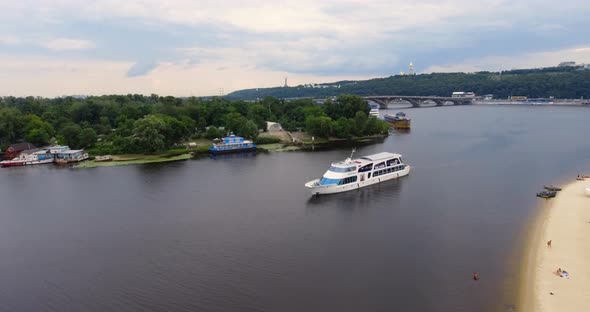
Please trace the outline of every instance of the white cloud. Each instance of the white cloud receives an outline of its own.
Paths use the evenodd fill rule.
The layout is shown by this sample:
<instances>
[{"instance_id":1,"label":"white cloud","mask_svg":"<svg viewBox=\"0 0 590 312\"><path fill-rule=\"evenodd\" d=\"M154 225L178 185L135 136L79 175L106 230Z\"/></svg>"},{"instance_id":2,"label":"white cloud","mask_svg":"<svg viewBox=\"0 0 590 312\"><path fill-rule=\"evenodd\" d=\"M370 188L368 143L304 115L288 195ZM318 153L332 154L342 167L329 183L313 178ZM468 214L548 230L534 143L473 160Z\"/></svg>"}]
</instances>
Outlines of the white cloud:
<instances>
[{"instance_id":1,"label":"white cloud","mask_svg":"<svg viewBox=\"0 0 590 312\"><path fill-rule=\"evenodd\" d=\"M0 35L0 44L5 45L15 45L20 43L21 41L20 39L14 36L6 35Z\"/></svg>"},{"instance_id":2,"label":"white cloud","mask_svg":"<svg viewBox=\"0 0 590 312\"><path fill-rule=\"evenodd\" d=\"M56 38L42 43L42 45L51 50L55 51L78 50L84 50L93 48L94 46L93 42L86 40L66 38Z\"/></svg>"},{"instance_id":3,"label":"white cloud","mask_svg":"<svg viewBox=\"0 0 590 312\"><path fill-rule=\"evenodd\" d=\"M290 0L276 1L254 0L245 1L231 0L203 1L181 0L170 1L152 0L106 0L90 2L79 0L24 0L14 4L6 3L0 9L24 15L33 13L34 18L53 21L55 16L62 15L66 16L71 13L93 20L102 20L115 17L130 18L142 18L148 21L160 21L173 24L196 25L207 23L222 25L232 25L246 31L263 33L300 32L310 33L323 32L348 37L378 36L384 33L401 30L418 25L425 27L439 23L460 24L462 17L476 17L470 20L470 28L482 23L489 24L498 24L508 16L519 16L536 15L546 9L565 11L582 6L586 2L578 0L562 1L556 10L554 1L537 0L532 8L531 1L515 0L511 1L503 0L426 0L410 2L403 0L377 0L360 2L356 0Z\"/></svg>"},{"instance_id":4,"label":"white cloud","mask_svg":"<svg viewBox=\"0 0 590 312\"><path fill-rule=\"evenodd\" d=\"M20 50L36 55L53 54L39 46L55 51L68 51L80 59L71 65L58 60L40 57L27 60L39 67L31 68L17 61L24 59L13 53L16 68L0 60L0 69L9 69L20 79L21 88L9 81L13 89L0 85L0 92L21 89L25 95L39 89L44 95L56 92L40 83L45 78L49 85L71 90L75 86L83 91L69 91L64 93L153 92L177 95L199 95L216 94L221 87L227 91L244 88L280 85L284 76L289 75L290 84L365 78L405 70L406 63L420 59L417 69L436 63L424 71L490 70L554 65L563 60L584 61L587 55L583 46L579 53L565 47L585 42L571 40L557 52L526 53L515 57L498 56L482 47L489 40L496 46L505 44L507 53L512 49L549 46L537 44L531 34L542 37L548 33L571 39L573 24L568 24L571 15L579 16L590 11L587 0L563 0L556 4L554 0L418 0L411 2L404 0L280 0L227 0L205 1L183 0L102 0L90 2L83 0L22 0L18 1L0 1L1 23L0 45L22 46ZM141 64L142 60L150 65L131 79L125 76L133 64ZM446 56L466 60L445 63ZM65 75L69 84L61 84L61 75ZM109 51L110 45L119 49L116 54ZM92 80L97 75L109 81ZM517 36L504 39L504 34ZM110 61L115 57L125 62ZM90 82L97 84L95 92ZM0 71L0 79L7 74ZM29 85L29 80L40 82Z\"/></svg>"},{"instance_id":5,"label":"white cloud","mask_svg":"<svg viewBox=\"0 0 590 312\"><path fill-rule=\"evenodd\" d=\"M169 62L161 63L153 70L146 75L139 77L127 77L126 73L133 64L132 62L117 62L98 60L78 60L43 57L0 55L0 96L21 96L36 95L49 97L75 94L90 95L139 93L146 94L156 93L161 95L188 96L193 95L198 96L217 95L222 88L227 93L244 88L267 87L280 86L284 82L285 72L245 67L240 64L218 61L195 65L188 67L184 65L190 61L175 63ZM312 75L289 75L289 84L294 85L320 81ZM323 76L321 81L337 81L345 78L358 79L367 79L367 76ZM224 71L218 71L221 66Z\"/></svg>"}]
</instances>

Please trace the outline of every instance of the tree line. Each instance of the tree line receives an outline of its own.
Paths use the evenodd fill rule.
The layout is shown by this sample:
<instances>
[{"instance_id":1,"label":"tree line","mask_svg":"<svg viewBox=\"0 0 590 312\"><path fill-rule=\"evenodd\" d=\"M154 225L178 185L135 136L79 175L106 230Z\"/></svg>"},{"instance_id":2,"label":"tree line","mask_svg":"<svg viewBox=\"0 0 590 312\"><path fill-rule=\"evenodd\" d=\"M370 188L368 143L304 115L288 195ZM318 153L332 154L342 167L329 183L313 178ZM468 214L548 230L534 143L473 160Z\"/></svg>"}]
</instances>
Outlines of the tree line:
<instances>
[{"instance_id":1,"label":"tree line","mask_svg":"<svg viewBox=\"0 0 590 312\"><path fill-rule=\"evenodd\" d=\"M414 75L399 75L362 81L344 81L321 85L314 88L302 86L250 89L242 90L228 94L228 98L239 99L255 99L270 96L281 98L287 98L310 97L323 98L345 94L355 94L363 96L374 95L404 95L427 96L451 96L452 92L459 91L474 92L478 95L493 94L495 98L507 98L511 96L527 96L531 98L546 98L550 97L571 99L585 97L590 97L590 70L583 69L578 67L552 67L536 69L521 69L497 72L455 73L438 73Z\"/></svg>"},{"instance_id":2,"label":"tree line","mask_svg":"<svg viewBox=\"0 0 590 312\"><path fill-rule=\"evenodd\" d=\"M370 108L365 100L357 96L343 95L332 101L318 104L309 99L287 101L269 97L256 101L230 100L219 97L207 99L193 97L185 98L167 96L130 94L97 96L83 98L67 97L53 99L37 97L0 97L0 149L4 150L9 145L16 142L27 141L38 146L50 144L63 144L75 148L90 148L95 154L152 153L164 151L183 141L196 138L219 138L231 132L255 140L261 129L265 130L267 121L279 122L287 130L303 130L317 136L347 138L387 132L387 125L382 121L367 116Z\"/></svg>"}]
</instances>

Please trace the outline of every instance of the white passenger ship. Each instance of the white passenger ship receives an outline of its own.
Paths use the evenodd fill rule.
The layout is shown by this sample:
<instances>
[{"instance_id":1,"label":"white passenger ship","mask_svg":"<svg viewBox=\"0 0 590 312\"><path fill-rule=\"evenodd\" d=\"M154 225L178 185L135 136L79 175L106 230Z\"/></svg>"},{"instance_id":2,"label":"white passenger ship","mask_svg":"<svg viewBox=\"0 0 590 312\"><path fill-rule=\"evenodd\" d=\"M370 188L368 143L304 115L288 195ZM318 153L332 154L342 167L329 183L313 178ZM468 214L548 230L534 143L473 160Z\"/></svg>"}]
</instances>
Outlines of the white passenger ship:
<instances>
[{"instance_id":1,"label":"white passenger ship","mask_svg":"<svg viewBox=\"0 0 590 312\"><path fill-rule=\"evenodd\" d=\"M332 163L321 179L316 179L305 184L306 187L310 189L313 195L337 193L351 190L397 178L408 175L410 171L410 166L403 163L401 154L386 152L382 152L376 154L365 156L358 159L352 159L352 156L343 161Z\"/></svg>"}]
</instances>

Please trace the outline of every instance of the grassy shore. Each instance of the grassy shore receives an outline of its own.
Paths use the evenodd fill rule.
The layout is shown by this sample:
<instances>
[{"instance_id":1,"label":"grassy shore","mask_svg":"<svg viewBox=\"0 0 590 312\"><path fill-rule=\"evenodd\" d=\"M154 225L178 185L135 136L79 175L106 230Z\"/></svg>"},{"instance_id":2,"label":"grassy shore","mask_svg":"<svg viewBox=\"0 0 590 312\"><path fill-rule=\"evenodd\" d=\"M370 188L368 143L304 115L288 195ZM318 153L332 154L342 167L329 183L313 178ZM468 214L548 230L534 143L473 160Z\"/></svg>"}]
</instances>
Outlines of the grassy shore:
<instances>
[{"instance_id":1,"label":"grassy shore","mask_svg":"<svg viewBox=\"0 0 590 312\"><path fill-rule=\"evenodd\" d=\"M281 152L288 151L301 150L302 146L284 144L282 143L275 143L271 144L263 144L257 145L257 149L264 151L275 152Z\"/></svg>"},{"instance_id":2,"label":"grassy shore","mask_svg":"<svg viewBox=\"0 0 590 312\"><path fill-rule=\"evenodd\" d=\"M185 160L189 159L193 156L188 153L184 154L171 156L167 155L136 155L132 154L122 155L118 155L112 156L113 161L108 161L98 162L93 160L82 162L74 166L76 168L87 168L102 167L119 166L126 165L143 164L152 163L167 162Z\"/></svg>"},{"instance_id":3,"label":"grassy shore","mask_svg":"<svg viewBox=\"0 0 590 312\"><path fill-rule=\"evenodd\" d=\"M103 161L99 162L92 160L79 163L74 166L76 168L90 168L140 164L164 162L176 161L189 159L194 155L209 154L209 140L201 140L200 145L189 149L178 149L168 151L162 154L154 155L131 154L117 155L111 156L113 161ZM319 138L312 141L311 139L297 142L299 144L287 143L257 144L259 151L276 152L281 152L312 149L313 147L320 148L327 148L337 146L363 144L370 144L385 138L385 134L365 137L356 137L351 139Z\"/></svg>"},{"instance_id":4,"label":"grassy shore","mask_svg":"<svg viewBox=\"0 0 590 312\"><path fill-rule=\"evenodd\" d=\"M280 152L300 150L308 150L314 148L326 148L342 146L351 146L371 144L386 137L385 135L380 135L378 136L362 137L349 139L319 138L312 141L311 139L300 142L298 144L288 143L259 144L257 146L261 151L276 152Z\"/></svg>"},{"instance_id":5,"label":"grassy shore","mask_svg":"<svg viewBox=\"0 0 590 312\"><path fill-rule=\"evenodd\" d=\"M529 251L522 264L523 268L527 273L522 282L521 298L522 311L590 311L590 267L587 262L590 257L590 197L584 196L584 189L590 182L590 178L585 181L575 181L570 183L553 199L540 207L546 211L541 211L533 232L529 240ZM561 277L553 273L559 268L568 272L569 277ZM551 247L546 243L551 239Z\"/></svg>"}]
</instances>

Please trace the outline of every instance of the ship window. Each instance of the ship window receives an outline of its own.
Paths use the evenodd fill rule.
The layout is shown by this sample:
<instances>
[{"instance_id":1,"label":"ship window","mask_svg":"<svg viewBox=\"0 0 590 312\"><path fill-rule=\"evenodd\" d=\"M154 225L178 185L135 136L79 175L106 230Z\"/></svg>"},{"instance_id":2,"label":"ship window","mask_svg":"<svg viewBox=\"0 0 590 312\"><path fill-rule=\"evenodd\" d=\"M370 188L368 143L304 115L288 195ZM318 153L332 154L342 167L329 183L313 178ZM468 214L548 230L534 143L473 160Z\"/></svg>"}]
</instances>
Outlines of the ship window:
<instances>
[{"instance_id":1,"label":"ship window","mask_svg":"<svg viewBox=\"0 0 590 312\"><path fill-rule=\"evenodd\" d=\"M318 183L322 186L327 185L336 185L341 184L342 180L343 179L331 179L323 177L320 181L320 183Z\"/></svg>"},{"instance_id":2,"label":"ship window","mask_svg":"<svg viewBox=\"0 0 590 312\"><path fill-rule=\"evenodd\" d=\"M336 172L350 172L355 171L356 167L347 167L343 168L341 167L331 166L329 169L329 171Z\"/></svg>"},{"instance_id":3,"label":"ship window","mask_svg":"<svg viewBox=\"0 0 590 312\"><path fill-rule=\"evenodd\" d=\"M380 163L376 165L375 164L375 169L377 169L384 168L385 166L385 162L382 162Z\"/></svg>"},{"instance_id":4,"label":"ship window","mask_svg":"<svg viewBox=\"0 0 590 312\"><path fill-rule=\"evenodd\" d=\"M357 176L351 176L353 177L348 177L342 180L340 184L339 182L339 185L342 185L351 183L356 182L357 178Z\"/></svg>"},{"instance_id":5,"label":"ship window","mask_svg":"<svg viewBox=\"0 0 590 312\"><path fill-rule=\"evenodd\" d=\"M362 167L357 171L359 172L364 172L371 171L372 169L372 163L370 164L368 164Z\"/></svg>"},{"instance_id":6,"label":"ship window","mask_svg":"<svg viewBox=\"0 0 590 312\"><path fill-rule=\"evenodd\" d=\"M368 178L371 178L371 173L369 173L368 176Z\"/></svg>"}]
</instances>

